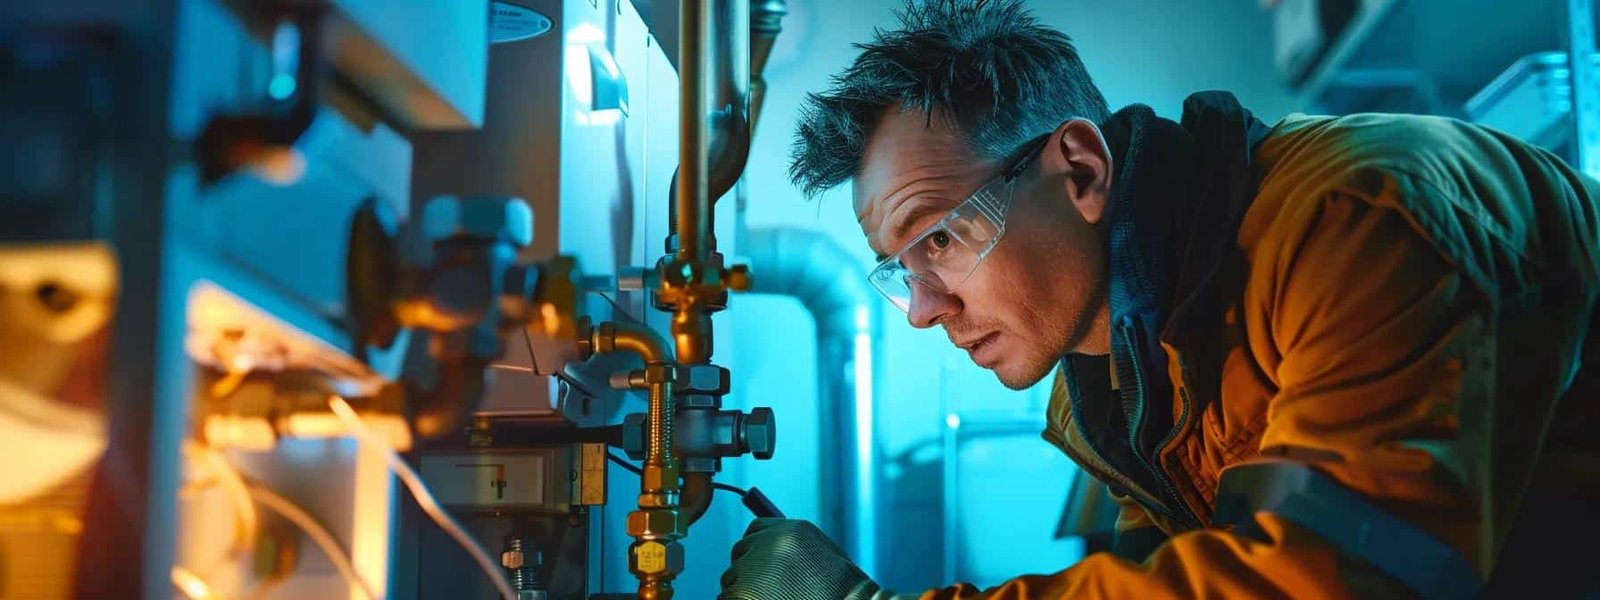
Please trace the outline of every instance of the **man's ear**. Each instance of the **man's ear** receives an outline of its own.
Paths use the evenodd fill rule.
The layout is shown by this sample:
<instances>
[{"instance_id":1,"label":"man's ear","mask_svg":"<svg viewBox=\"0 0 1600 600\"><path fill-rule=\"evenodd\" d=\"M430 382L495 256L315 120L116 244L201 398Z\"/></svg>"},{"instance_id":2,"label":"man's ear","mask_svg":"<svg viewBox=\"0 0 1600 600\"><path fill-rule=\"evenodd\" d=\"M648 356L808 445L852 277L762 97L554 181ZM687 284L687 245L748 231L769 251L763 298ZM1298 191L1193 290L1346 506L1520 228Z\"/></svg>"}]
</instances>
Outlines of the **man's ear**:
<instances>
[{"instance_id":1,"label":"man's ear","mask_svg":"<svg viewBox=\"0 0 1600 600\"><path fill-rule=\"evenodd\" d=\"M1059 180L1052 177L1050 181L1060 181L1066 199L1072 203L1088 223L1095 224L1102 220L1109 204L1111 184L1114 172L1112 158L1107 144L1098 127L1085 119L1073 119L1062 123L1052 134L1041 157L1048 172L1064 174Z\"/></svg>"}]
</instances>

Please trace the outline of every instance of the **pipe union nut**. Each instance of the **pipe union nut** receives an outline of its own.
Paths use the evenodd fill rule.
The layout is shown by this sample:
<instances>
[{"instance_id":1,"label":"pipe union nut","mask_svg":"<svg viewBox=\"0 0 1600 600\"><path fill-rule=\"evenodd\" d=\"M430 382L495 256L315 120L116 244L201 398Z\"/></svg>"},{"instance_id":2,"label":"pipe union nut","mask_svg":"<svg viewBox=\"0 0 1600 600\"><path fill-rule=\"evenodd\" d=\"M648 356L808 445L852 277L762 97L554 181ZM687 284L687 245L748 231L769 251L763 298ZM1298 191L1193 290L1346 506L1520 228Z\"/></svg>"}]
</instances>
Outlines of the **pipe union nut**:
<instances>
[{"instance_id":1,"label":"pipe union nut","mask_svg":"<svg viewBox=\"0 0 1600 600\"><path fill-rule=\"evenodd\" d=\"M684 565L684 551L682 545L674 541L662 541L649 540L635 543L629 550L629 571L637 576L642 575L671 576L682 572Z\"/></svg>"},{"instance_id":2,"label":"pipe union nut","mask_svg":"<svg viewBox=\"0 0 1600 600\"><path fill-rule=\"evenodd\" d=\"M713 364L699 364L686 366L679 369L677 385L675 392L681 395L697 394L712 395L726 395L730 388L730 375L728 369Z\"/></svg>"},{"instance_id":3,"label":"pipe union nut","mask_svg":"<svg viewBox=\"0 0 1600 600\"><path fill-rule=\"evenodd\" d=\"M455 238L507 242L520 248L531 244L533 237L533 213L531 208L520 198L485 196L469 197L441 196L430 200L424 208L421 224L424 238L434 242Z\"/></svg>"},{"instance_id":4,"label":"pipe union nut","mask_svg":"<svg viewBox=\"0 0 1600 600\"><path fill-rule=\"evenodd\" d=\"M676 509L645 509L630 512L627 521L627 532L631 537L657 539L681 536L685 534L687 529L687 519L680 515Z\"/></svg>"},{"instance_id":5,"label":"pipe union nut","mask_svg":"<svg viewBox=\"0 0 1600 600\"><path fill-rule=\"evenodd\" d=\"M665 491L669 482L676 486L676 474L668 472L665 468L646 466L643 470L641 477L641 488L648 490L660 490Z\"/></svg>"}]
</instances>

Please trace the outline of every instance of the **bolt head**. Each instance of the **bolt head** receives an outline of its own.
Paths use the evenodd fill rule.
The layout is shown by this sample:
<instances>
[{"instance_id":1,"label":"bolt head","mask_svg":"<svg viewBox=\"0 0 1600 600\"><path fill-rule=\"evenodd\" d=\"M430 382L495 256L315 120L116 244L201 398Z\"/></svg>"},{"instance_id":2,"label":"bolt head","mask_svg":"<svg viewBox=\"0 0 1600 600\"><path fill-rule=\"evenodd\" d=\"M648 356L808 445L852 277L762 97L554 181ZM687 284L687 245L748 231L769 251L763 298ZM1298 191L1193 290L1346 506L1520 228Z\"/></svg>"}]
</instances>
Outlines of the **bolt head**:
<instances>
[{"instance_id":1,"label":"bolt head","mask_svg":"<svg viewBox=\"0 0 1600 600\"><path fill-rule=\"evenodd\" d=\"M772 410L766 407L758 407L751 410L744 422L744 437L750 453L759 460L768 460L773 456L775 445L775 416Z\"/></svg>"},{"instance_id":2,"label":"bolt head","mask_svg":"<svg viewBox=\"0 0 1600 600\"><path fill-rule=\"evenodd\" d=\"M750 273L747 265L733 265L728 270L726 276L726 284L729 289L742 292L750 290L753 284L753 279Z\"/></svg>"}]
</instances>

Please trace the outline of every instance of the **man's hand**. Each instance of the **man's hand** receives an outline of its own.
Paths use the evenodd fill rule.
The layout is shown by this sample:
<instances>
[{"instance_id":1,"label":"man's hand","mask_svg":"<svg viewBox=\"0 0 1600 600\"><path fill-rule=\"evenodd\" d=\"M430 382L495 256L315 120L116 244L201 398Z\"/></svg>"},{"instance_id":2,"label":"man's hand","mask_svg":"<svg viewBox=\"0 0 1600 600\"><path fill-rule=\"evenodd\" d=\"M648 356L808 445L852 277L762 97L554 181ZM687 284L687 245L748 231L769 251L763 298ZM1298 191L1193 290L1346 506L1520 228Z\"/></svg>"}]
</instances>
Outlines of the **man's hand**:
<instances>
[{"instance_id":1,"label":"man's hand","mask_svg":"<svg viewBox=\"0 0 1600 600\"><path fill-rule=\"evenodd\" d=\"M732 563L721 579L723 590L718 600L870 600L879 597L880 588L845 556L840 548L811 523L797 520L763 518L753 521L742 540L732 548Z\"/></svg>"}]
</instances>

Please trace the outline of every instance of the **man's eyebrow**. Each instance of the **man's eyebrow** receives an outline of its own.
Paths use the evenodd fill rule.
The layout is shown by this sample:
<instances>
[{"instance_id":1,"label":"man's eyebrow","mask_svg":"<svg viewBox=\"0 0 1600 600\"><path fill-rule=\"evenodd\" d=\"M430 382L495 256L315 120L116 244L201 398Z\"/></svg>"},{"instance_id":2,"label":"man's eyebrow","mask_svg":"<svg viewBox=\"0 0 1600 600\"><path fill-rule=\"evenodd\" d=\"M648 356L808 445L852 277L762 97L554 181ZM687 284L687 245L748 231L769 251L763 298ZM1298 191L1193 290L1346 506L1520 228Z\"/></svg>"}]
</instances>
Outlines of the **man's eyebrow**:
<instances>
[{"instance_id":1,"label":"man's eyebrow","mask_svg":"<svg viewBox=\"0 0 1600 600\"><path fill-rule=\"evenodd\" d=\"M929 215L946 211L943 207L931 202L922 202L913 208L908 213L891 232L888 240L898 240L903 238L911 227L919 222ZM889 258L888 254L878 253L877 258L879 262ZM894 249L899 252L900 247Z\"/></svg>"}]
</instances>

